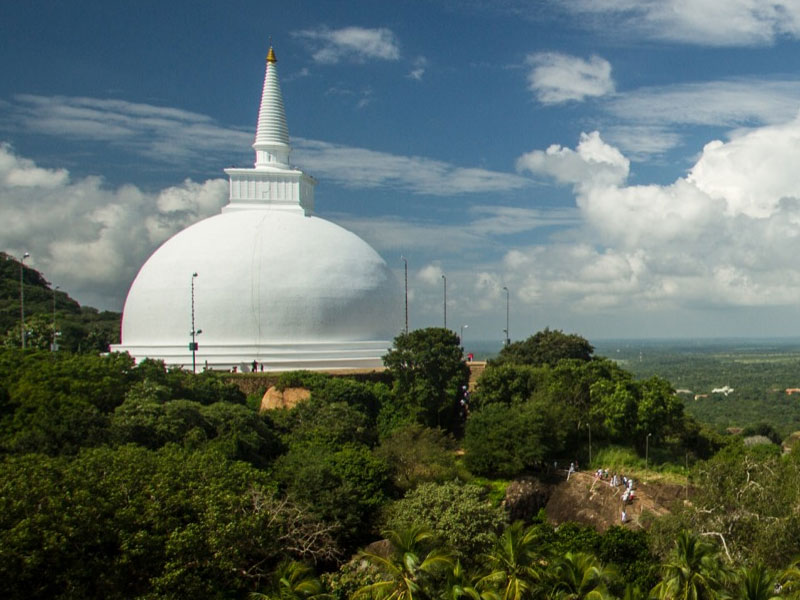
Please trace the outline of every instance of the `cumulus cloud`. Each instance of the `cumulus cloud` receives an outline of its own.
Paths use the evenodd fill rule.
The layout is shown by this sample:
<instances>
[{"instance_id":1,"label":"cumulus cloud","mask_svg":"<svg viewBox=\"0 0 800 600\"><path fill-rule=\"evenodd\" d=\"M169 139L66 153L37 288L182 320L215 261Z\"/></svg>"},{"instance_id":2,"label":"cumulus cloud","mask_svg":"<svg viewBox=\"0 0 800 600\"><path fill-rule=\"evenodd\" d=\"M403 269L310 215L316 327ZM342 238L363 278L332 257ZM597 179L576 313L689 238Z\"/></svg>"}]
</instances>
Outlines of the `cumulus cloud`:
<instances>
[{"instance_id":1,"label":"cumulus cloud","mask_svg":"<svg viewBox=\"0 0 800 600\"><path fill-rule=\"evenodd\" d=\"M398 60L400 56L400 50L395 34L388 28L365 28L352 26L339 29L331 29L324 27L293 32L293 36L305 41L312 49L312 57L316 62L324 64L335 64L343 61L362 62L369 60Z\"/></svg>"},{"instance_id":2,"label":"cumulus cloud","mask_svg":"<svg viewBox=\"0 0 800 600\"><path fill-rule=\"evenodd\" d=\"M572 186L582 221L569 241L515 248L506 254L503 270L514 275L519 297L526 302L569 306L590 311L636 307L657 310L688 307L794 305L800 291L800 277L795 264L800 248L800 175L792 160L800 151L800 117L789 122L750 130L727 141L709 142L688 174L667 185L630 185L627 181L627 160L595 134L584 134L575 150L559 147L529 153L519 159L520 167Z\"/></svg>"},{"instance_id":3,"label":"cumulus cloud","mask_svg":"<svg viewBox=\"0 0 800 600\"><path fill-rule=\"evenodd\" d=\"M727 46L740 45L752 46L773 44L781 37L797 38L800 34L800 5L794 0L739 0L724 2L716 0L607 0L603 2L592 0L565 0L564 5L568 10L586 17L599 17L594 21L588 21L598 27L608 27L608 20L613 20L618 31L637 34L647 38L715 46Z\"/></svg>"},{"instance_id":4,"label":"cumulus cloud","mask_svg":"<svg viewBox=\"0 0 800 600\"><path fill-rule=\"evenodd\" d=\"M605 143L600 136L598 131L587 134L582 132L579 144L575 150L556 145L552 145L544 151L535 150L521 156L517 161L517 170L528 171L535 174L550 176L562 183L575 184L583 187L590 186L613 185L620 183L627 178L629 170L629 162L618 149Z\"/></svg>"},{"instance_id":5,"label":"cumulus cloud","mask_svg":"<svg viewBox=\"0 0 800 600\"><path fill-rule=\"evenodd\" d=\"M529 55L525 61L531 68L528 76L529 88L536 96L539 101L545 104L555 104L571 101L581 101L589 97L597 97L613 93L614 89L610 63L601 57L593 56L588 60L560 53L549 52Z\"/></svg>"},{"instance_id":6,"label":"cumulus cloud","mask_svg":"<svg viewBox=\"0 0 800 600\"><path fill-rule=\"evenodd\" d=\"M146 193L132 184L109 189L98 176L72 180L66 170L41 169L31 161L17 155L9 145L3 143L0 147L0 221L7 225L2 230L2 246L12 254L31 253L31 264L83 302L103 308L120 309L129 285L143 262L156 247L174 233L195 221L218 212L227 195L227 184L223 179L198 183L187 180L182 185L170 187L155 193Z\"/></svg>"}]
</instances>

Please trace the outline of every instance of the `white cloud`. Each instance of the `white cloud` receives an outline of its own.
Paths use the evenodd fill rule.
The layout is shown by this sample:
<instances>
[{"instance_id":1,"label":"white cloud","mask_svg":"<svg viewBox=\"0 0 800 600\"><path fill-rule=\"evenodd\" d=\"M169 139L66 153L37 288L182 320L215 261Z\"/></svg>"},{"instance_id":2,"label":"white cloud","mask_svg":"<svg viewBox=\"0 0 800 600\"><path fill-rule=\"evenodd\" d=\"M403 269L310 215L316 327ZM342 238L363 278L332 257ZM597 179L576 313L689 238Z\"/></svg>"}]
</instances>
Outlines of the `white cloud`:
<instances>
[{"instance_id":1,"label":"white cloud","mask_svg":"<svg viewBox=\"0 0 800 600\"><path fill-rule=\"evenodd\" d=\"M252 133L221 126L205 115L174 109L120 101L57 96L49 97L24 95L16 97L16 104L10 105L9 121L29 132L74 140L105 143L113 147L135 152L159 164L163 162L189 167L201 164L217 167L234 156L252 156L242 152L252 144ZM531 184L530 180L515 174L476 168L466 168L419 156L404 156L294 137L292 160L314 175L350 188L389 188L406 190L412 193L443 196L471 193L499 192L522 189ZM368 89L363 92L360 105L368 103L372 92Z\"/></svg>"},{"instance_id":2,"label":"white cloud","mask_svg":"<svg viewBox=\"0 0 800 600\"><path fill-rule=\"evenodd\" d=\"M513 174L476 168L464 168L443 162L415 156L401 156L360 148L350 147L319 141L294 138L295 160L316 177L323 178L351 188L370 188L387 187L405 190L417 194L440 196L451 196L466 193L498 192L521 189L530 185L530 180Z\"/></svg>"},{"instance_id":3,"label":"white cloud","mask_svg":"<svg viewBox=\"0 0 800 600\"><path fill-rule=\"evenodd\" d=\"M219 165L224 157L237 156L252 143L252 133L221 126L208 116L178 109L117 100L60 96L40 96L23 94L16 96L3 125L7 128L20 128L27 132L74 140L106 143L112 146L135 152L152 160L171 164L196 163Z\"/></svg>"},{"instance_id":4,"label":"white cloud","mask_svg":"<svg viewBox=\"0 0 800 600\"><path fill-rule=\"evenodd\" d=\"M589 312L607 309L683 310L698 307L792 306L800 293L800 273L796 268L796 258L800 252L800 173L793 160L800 152L800 118L785 123L753 129L726 141L709 142L688 174L669 185L629 185L624 178L626 162L597 136L583 134L576 150L556 147L544 152L536 150L520 158L520 166L573 186L583 223L565 241L517 248L507 252L503 268L510 276L521 300L533 305L568 306ZM592 148L601 152L585 152L585 143L593 139Z\"/></svg>"},{"instance_id":5,"label":"white cloud","mask_svg":"<svg viewBox=\"0 0 800 600\"><path fill-rule=\"evenodd\" d=\"M593 56L588 60L559 53L549 52L529 55L525 62L532 67L528 76L529 88L543 104L555 104L571 101L581 101L589 97L603 96L614 92L614 84L611 74L611 64L599 56Z\"/></svg>"},{"instance_id":6,"label":"white cloud","mask_svg":"<svg viewBox=\"0 0 800 600\"><path fill-rule=\"evenodd\" d=\"M610 99L603 108L613 115L628 122L659 124L709 125L731 127L787 122L795 116L800 105L800 80L775 80L752 78L727 80L644 88L627 92Z\"/></svg>"},{"instance_id":7,"label":"white cloud","mask_svg":"<svg viewBox=\"0 0 800 600\"><path fill-rule=\"evenodd\" d=\"M629 170L629 161L615 148L605 143L600 137L599 133L596 131L588 134L583 133L575 151L554 144L545 151L535 150L521 156L517 161L517 170L522 171L530 171L531 173L551 176L560 182L583 186L592 185L612 185L623 182L627 177Z\"/></svg>"},{"instance_id":8,"label":"white cloud","mask_svg":"<svg viewBox=\"0 0 800 600\"><path fill-rule=\"evenodd\" d=\"M421 81L423 77L427 67L428 62L426 58L421 55L414 60L412 64L413 68L407 77L417 81Z\"/></svg>"},{"instance_id":9,"label":"white cloud","mask_svg":"<svg viewBox=\"0 0 800 600\"><path fill-rule=\"evenodd\" d=\"M439 285L443 286L443 273L441 265L437 264L429 264L422 267L417 273L417 278L421 281L428 285Z\"/></svg>"},{"instance_id":10,"label":"white cloud","mask_svg":"<svg viewBox=\"0 0 800 600\"><path fill-rule=\"evenodd\" d=\"M97 176L72 181L66 171L39 168L31 161L16 155L9 145L0 145L0 221L7 225L0 234L0 244L14 254L31 253L30 264L81 301L98 307L120 309L129 285L143 262L157 246L175 232L202 218L218 212L227 195L227 183L223 180L210 180L203 183L188 181L154 194L146 193L131 184L109 189Z\"/></svg>"},{"instance_id":11,"label":"white cloud","mask_svg":"<svg viewBox=\"0 0 800 600\"><path fill-rule=\"evenodd\" d=\"M681 144L682 138L680 134L661 125L615 125L604 129L604 134L609 141L626 153L631 160L643 161L655 156L661 155Z\"/></svg>"},{"instance_id":12,"label":"white cloud","mask_svg":"<svg viewBox=\"0 0 800 600\"><path fill-rule=\"evenodd\" d=\"M363 62L367 60L398 60L400 56L400 50L396 37L392 31L386 28L377 28L371 29L352 26L339 29L320 28L297 31L291 35L306 41L312 49L312 57L316 62L326 64L335 64L345 60L356 62Z\"/></svg>"},{"instance_id":13,"label":"white cloud","mask_svg":"<svg viewBox=\"0 0 800 600\"><path fill-rule=\"evenodd\" d=\"M600 16L600 21L591 22L595 27L608 29L612 22L615 30L627 35L632 34L648 38L713 46L744 45L748 46L773 44L781 37L797 38L800 33L800 4L795 0L608 0L601 2L593 0L565 0L564 5L567 9L584 16Z\"/></svg>"}]
</instances>

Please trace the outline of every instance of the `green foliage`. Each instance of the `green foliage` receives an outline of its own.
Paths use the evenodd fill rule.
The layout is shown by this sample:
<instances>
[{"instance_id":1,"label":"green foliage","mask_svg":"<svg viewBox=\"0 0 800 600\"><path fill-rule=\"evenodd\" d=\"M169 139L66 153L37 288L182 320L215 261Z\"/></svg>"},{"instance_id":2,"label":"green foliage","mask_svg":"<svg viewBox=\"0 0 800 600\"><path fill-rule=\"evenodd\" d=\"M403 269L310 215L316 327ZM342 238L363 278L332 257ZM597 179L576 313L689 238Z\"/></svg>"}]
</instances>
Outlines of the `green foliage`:
<instances>
[{"instance_id":1,"label":"green foliage","mask_svg":"<svg viewBox=\"0 0 800 600\"><path fill-rule=\"evenodd\" d=\"M492 365L511 364L536 366L543 365L556 366L562 359L576 359L582 361L591 361L594 350L593 346L585 339L575 334L565 334L559 330L551 330L547 328L522 341L515 342L505 346L501 349L498 357L490 361Z\"/></svg>"},{"instance_id":2,"label":"green foliage","mask_svg":"<svg viewBox=\"0 0 800 600\"><path fill-rule=\"evenodd\" d=\"M471 394L470 401L471 410L476 410L488 404L495 403L520 404L531 399L535 391L545 385L549 375L549 370L527 365L505 363L495 366L489 364L480 377L475 392Z\"/></svg>"},{"instance_id":3,"label":"green foliage","mask_svg":"<svg viewBox=\"0 0 800 600\"><path fill-rule=\"evenodd\" d=\"M430 429L418 424L412 424L395 431L383 440L376 449L376 454L385 460L389 468L394 486L401 491L412 489L423 482L441 482L456 477L458 472L455 459L455 440L440 429Z\"/></svg>"},{"instance_id":4,"label":"green foliage","mask_svg":"<svg viewBox=\"0 0 800 600\"><path fill-rule=\"evenodd\" d=\"M44 598L219 597L227 593L240 595L266 576L281 556L282 518L274 512L258 509L253 490L270 487L265 475L243 463L228 461L213 453L187 453L173 446L154 452L131 446L114 449L105 448L83 451L73 459L45 457L33 454L5 459L0 466L0 595L5 598Z\"/></svg>"},{"instance_id":5,"label":"green foliage","mask_svg":"<svg viewBox=\"0 0 800 600\"><path fill-rule=\"evenodd\" d=\"M392 551L388 557L372 552L362 552L361 556L378 568L382 576L380 580L358 590L353 596L354 600L361 598L374 598L380 600L412 600L416 598L432 598L437 576L453 568L453 561L446 552L432 545L434 534L421 526L413 526L405 529L386 531L385 535L391 545Z\"/></svg>"},{"instance_id":6,"label":"green foliage","mask_svg":"<svg viewBox=\"0 0 800 600\"><path fill-rule=\"evenodd\" d=\"M504 404L490 404L471 415L467 422L464 440L466 466L477 475L512 477L533 469L542 461L559 454L563 447L562 428L560 424L561 407L535 402L531 402L518 406L508 406Z\"/></svg>"},{"instance_id":7,"label":"green foliage","mask_svg":"<svg viewBox=\"0 0 800 600\"><path fill-rule=\"evenodd\" d=\"M478 556L488 550L495 534L499 533L507 523L503 508L493 506L487 499L486 491L478 486L451 482L442 484L424 483L407 493L404 498L393 503L386 509L385 524L388 529L397 530L419 525L432 532L441 544L450 549L456 558L469 565L476 564Z\"/></svg>"},{"instance_id":8,"label":"green foliage","mask_svg":"<svg viewBox=\"0 0 800 600\"><path fill-rule=\"evenodd\" d=\"M368 538L374 516L385 500L388 483L388 468L382 460L374 456L366 446L353 444L334 450L329 445L308 443L293 444L287 453L275 461L275 474L288 495L296 501L308 506L318 518L337 527L337 538L344 546L352 547Z\"/></svg>"},{"instance_id":9,"label":"green foliage","mask_svg":"<svg viewBox=\"0 0 800 600\"><path fill-rule=\"evenodd\" d=\"M536 544L537 538L536 531L534 527L525 528L524 524L518 521L508 527L499 535L495 537L491 548L484 558L485 573L475 586L482 591L493 591L499 593L504 600L524 600L532 595L540 579Z\"/></svg>"},{"instance_id":10,"label":"green foliage","mask_svg":"<svg viewBox=\"0 0 800 600\"><path fill-rule=\"evenodd\" d=\"M723 537L725 553L737 562L760 560L769 566L778 568L800 553L800 520L795 512L800 498L800 460L793 454L782 457L777 446L761 446L745 447L741 443L727 446L711 459L697 464L691 474L691 504L677 507L672 517L660 520L653 525L654 539L669 539L677 528Z\"/></svg>"},{"instance_id":11,"label":"green foliage","mask_svg":"<svg viewBox=\"0 0 800 600\"><path fill-rule=\"evenodd\" d=\"M687 412L699 421L721 432L730 427L746 427L762 423L770 424L782 437L800 428L800 403L795 395L788 395L784 390L799 387L800 357L794 340L766 342L733 340L692 343L643 343L627 346L606 346L623 367L641 379L657 375L669 381L675 388L687 391L681 394L685 401ZM725 385L732 387L735 391L727 396L710 392Z\"/></svg>"},{"instance_id":12,"label":"green foliage","mask_svg":"<svg viewBox=\"0 0 800 600\"><path fill-rule=\"evenodd\" d=\"M459 404L469 380L469 368L463 360L459 337L453 331L441 328L429 328L401 334L394 341L394 348L384 356L384 363L394 378L395 401L403 407L405 413L415 420L429 427L438 427L454 432L460 427Z\"/></svg>"},{"instance_id":13,"label":"green foliage","mask_svg":"<svg viewBox=\"0 0 800 600\"><path fill-rule=\"evenodd\" d=\"M619 570L620 576L624 582L643 590L650 590L658 581L658 559L650 552L648 532L644 530L635 530L620 526L612 526L601 536L596 552L599 559L605 563L613 563Z\"/></svg>"},{"instance_id":14,"label":"green foliage","mask_svg":"<svg viewBox=\"0 0 800 600\"><path fill-rule=\"evenodd\" d=\"M653 590L652 595L660 600L670 600L674 598L693 598L699 600L715 600L723 590L727 575L726 569L714 545L684 530L677 538L674 550L662 567L663 572L662 579Z\"/></svg>"},{"instance_id":15,"label":"green foliage","mask_svg":"<svg viewBox=\"0 0 800 600\"><path fill-rule=\"evenodd\" d=\"M375 430L371 427L367 416L357 408L346 403L337 401L329 402L318 400L314 395L309 401L298 404L291 412L290 420L287 424L292 428L286 438L295 444L308 443L329 447L335 449L349 443L356 443L370 446L374 444L376 440Z\"/></svg>"}]
</instances>

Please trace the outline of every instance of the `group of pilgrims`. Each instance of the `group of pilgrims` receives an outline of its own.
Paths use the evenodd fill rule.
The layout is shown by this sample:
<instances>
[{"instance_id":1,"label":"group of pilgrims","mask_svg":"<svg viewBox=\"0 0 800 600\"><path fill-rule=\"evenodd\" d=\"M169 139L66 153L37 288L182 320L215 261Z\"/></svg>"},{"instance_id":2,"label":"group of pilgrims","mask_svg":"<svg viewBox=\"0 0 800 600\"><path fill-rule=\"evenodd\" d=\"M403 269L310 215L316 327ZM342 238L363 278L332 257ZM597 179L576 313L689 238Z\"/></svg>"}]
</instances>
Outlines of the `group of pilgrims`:
<instances>
[{"instance_id":1,"label":"group of pilgrims","mask_svg":"<svg viewBox=\"0 0 800 600\"><path fill-rule=\"evenodd\" d=\"M609 474L608 470L604 468L598 468L595 472L595 480L607 481L612 488L616 488L622 485L624 489L621 498L622 505L621 516L622 523L627 522L628 518L626 510L626 506L635 500L634 482L633 478L615 473ZM567 480L576 470L576 463L571 461L567 475Z\"/></svg>"}]
</instances>

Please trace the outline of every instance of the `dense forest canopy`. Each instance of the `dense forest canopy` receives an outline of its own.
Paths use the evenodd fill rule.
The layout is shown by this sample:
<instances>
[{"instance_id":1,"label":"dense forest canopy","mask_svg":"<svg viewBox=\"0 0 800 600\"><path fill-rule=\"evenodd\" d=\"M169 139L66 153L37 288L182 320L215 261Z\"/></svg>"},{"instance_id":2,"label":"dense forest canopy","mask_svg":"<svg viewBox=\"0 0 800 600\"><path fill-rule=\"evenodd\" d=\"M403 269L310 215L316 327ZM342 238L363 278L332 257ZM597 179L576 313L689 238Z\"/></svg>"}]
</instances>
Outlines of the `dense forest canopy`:
<instances>
[{"instance_id":1,"label":"dense forest canopy","mask_svg":"<svg viewBox=\"0 0 800 600\"><path fill-rule=\"evenodd\" d=\"M777 429L754 420L741 435L722 434L707 426L665 375L633 369L628 356L603 357L581 336L546 330L506 347L470 390L470 372L455 332L434 327L400 335L385 359L387 370L379 377L346 377L307 372L249 375L250 396L242 392L243 377L225 373L187 373L147 359L136 366L128 355L91 352L88 334L78 334L79 345L54 352L33 340L22 350L12 308L6 342L0 350L0 595L4 598L313 598L472 599L749 598L795 597L800 591L800 492L800 450L782 453ZM686 494L663 516L645 515L635 522L616 522L601 532L584 524L550 521L541 497L563 482L569 462L585 471L610 466L644 480L670 477ZM27 269L22 273L31 287L30 322L52 323L52 299L64 324L70 314L90 333L86 312ZM260 400L267 386L307 388L310 397L291 408L260 411ZM523 502L512 501L511 490L534 490ZM5 287L4 302L14 302L13 285ZM6 260L5 271L20 268Z\"/></svg>"}]
</instances>

